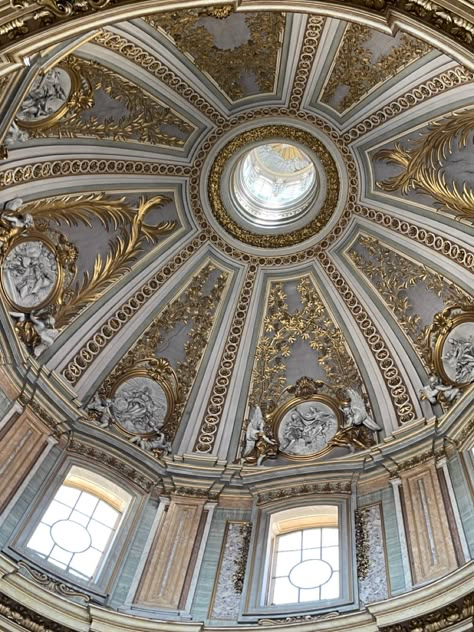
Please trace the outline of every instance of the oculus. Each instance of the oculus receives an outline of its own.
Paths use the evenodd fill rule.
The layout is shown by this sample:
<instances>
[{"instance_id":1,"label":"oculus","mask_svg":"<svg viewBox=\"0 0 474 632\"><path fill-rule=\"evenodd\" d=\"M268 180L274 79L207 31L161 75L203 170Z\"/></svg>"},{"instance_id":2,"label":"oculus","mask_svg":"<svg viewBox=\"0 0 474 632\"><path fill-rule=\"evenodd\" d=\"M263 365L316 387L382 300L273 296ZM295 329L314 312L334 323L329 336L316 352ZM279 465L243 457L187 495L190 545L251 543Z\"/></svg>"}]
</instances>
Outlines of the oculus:
<instances>
[{"instance_id":1,"label":"oculus","mask_svg":"<svg viewBox=\"0 0 474 632\"><path fill-rule=\"evenodd\" d=\"M16 123L21 127L29 129L47 127L51 126L66 113L69 107L69 102L79 86L79 79L71 70L61 67L51 69L45 74L36 77L20 107L16 115Z\"/></svg>"},{"instance_id":2,"label":"oculus","mask_svg":"<svg viewBox=\"0 0 474 632\"><path fill-rule=\"evenodd\" d=\"M272 228L284 226L305 214L316 193L317 183L317 176L315 164L304 150L294 143L277 142L260 144L244 153L235 167L232 180L233 184L232 190L236 204L245 219L257 226Z\"/></svg>"},{"instance_id":3,"label":"oculus","mask_svg":"<svg viewBox=\"0 0 474 632\"><path fill-rule=\"evenodd\" d=\"M48 304L57 292L60 281L61 269L56 258L54 247L46 242L43 238L28 237L16 241L8 251L3 262L1 278L3 290L9 302L14 308L28 312L42 307Z\"/></svg>"},{"instance_id":4,"label":"oculus","mask_svg":"<svg viewBox=\"0 0 474 632\"><path fill-rule=\"evenodd\" d=\"M329 222L337 207L339 200L340 183L338 170L334 159L321 141L308 132L286 125L268 125L242 132L222 148L211 167L208 182L208 194L210 206L214 217L227 233L245 244L263 248L282 248L298 244L313 237Z\"/></svg>"}]
</instances>

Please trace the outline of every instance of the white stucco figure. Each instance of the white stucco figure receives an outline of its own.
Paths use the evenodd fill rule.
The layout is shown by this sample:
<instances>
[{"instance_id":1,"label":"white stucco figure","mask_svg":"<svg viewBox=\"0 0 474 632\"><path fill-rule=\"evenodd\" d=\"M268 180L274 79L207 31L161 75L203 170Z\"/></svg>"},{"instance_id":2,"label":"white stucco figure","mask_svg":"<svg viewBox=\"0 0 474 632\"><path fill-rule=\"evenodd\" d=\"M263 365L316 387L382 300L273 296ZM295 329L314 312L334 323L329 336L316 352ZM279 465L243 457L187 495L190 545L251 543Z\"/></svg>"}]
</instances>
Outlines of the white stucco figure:
<instances>
[{"instance_id":1,"label":"white stucco figure","mask_svg":"<svg viewBox=\"0 0 474 632\"><path fill-rule=\"evenodd\" d=\"M345 418L346 424L352 426L360 426L362 425L374 432L381 430L381 427L369 416L362 396L354 389L347 389L346 393L350 399L349 403L341 408Z\"/></svg>"},{"instance_id":2,"label":"white stucco figure","mask_svg":"<svg viewBox=\"0 0 474 632\"><path fill-rule=\"evenodd\" d=\"M255 406L250 416L249 422L246 431L243 451L242 456L245 462L260 466L266 458L273 457L276 455L276 442L268 436L265 430L265 421L261 410L259 406Z\"/></svg>"},{"instance_id":3,"label":"white stucco figure","mask_svg":"<svg viewBox=\"0 0 474 632\"><path fill-rule=\"evenodd\" d=\"M20 144L25 142L29 139L29 135L27 131L21 128L13 121L10 126L5 137L3 142L8 148L16 144Z\"/></svg>"},{"instance_id":4,"label":"white stucco figure","mask_svg":"<svg viewBox=\"0 0 474 632\"><path fill-rule=\"evenodd\" d=\"M433 376L429 378L429 383L422 388L420 394L421 399L429 401L432 405L437 404L440 398L444 399L448 404L454 402L460 395L460 389L454 386L443 384L438 376Z\"/></svg>"},{"instance_id":5,"label":"white stucco figure","mask_svg":"<svg viewBox=\"0 0 474 632\"><path fill-rule=\"evenodd\" d=\"M112 422L112 415L111 410L112 404L112 400L108 398L101 398L97 392L91 402L86 406L86 410L91 411L97 412L99 416L98 421L98 425L103 428L106 428L110 426Z\"/></svg>"},{"instance_id":6,"label":"white stucco figure","mask_svg":"<svg viewBox=\"0 0 474 632\"><path fill-rule=\"evenodd\" d=\"M135 444L142 449L149 452L154 452L158 451L166 454L171 451L171 443L167 440L163 432L158 432L156 437L150 438L145 438L138 435L132 436L129 440L130 442Z\"/></svg>"}]
</instances>

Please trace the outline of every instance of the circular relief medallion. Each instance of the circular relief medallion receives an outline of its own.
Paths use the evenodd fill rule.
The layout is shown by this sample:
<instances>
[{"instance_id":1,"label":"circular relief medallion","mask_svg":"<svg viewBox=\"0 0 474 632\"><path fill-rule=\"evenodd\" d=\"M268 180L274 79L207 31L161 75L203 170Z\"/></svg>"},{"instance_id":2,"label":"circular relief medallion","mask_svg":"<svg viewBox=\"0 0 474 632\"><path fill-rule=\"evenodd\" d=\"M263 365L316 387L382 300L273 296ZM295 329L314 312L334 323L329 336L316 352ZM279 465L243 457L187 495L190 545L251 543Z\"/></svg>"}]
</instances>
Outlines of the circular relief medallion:
<instances>
[{"instance_id":1,"label":"circular relief medallion","mask_svg":"<svg viewBox=\"0 0 474 632\"><path fill-rule=\"evenodd\" d=\"M23 101L16 115L16 119L19 124L24 127L39 127L52 120L56 120L64 113L69 99L73 90L73 77L65 68L53 68L44 75L36 77L27 95Z\"/></svg>"},{"instance_id":2,"label":"circular relief medallion","mask_svg":"<svg viewBox=\"0 0 474 632\"><path fill-rule=\"evenodd\" d=\"M474 322L469 321L467 322L461 322L450 331L448 335L444 337L441 346L441 353L442 367L447 377L449 382L461 386L474 382Z\"/></svg>"},{"instance_id":3,"label":"circular relief medallion","mask_svg":"<svg viewBox=\"0 0 474 632\"><path fill-rule=\"evenodd\" d=\"M46 305L52 298L58 286L59 280L59 267L53 250L46 242L40 239L26 239L13 245L7 253L5 257L2 269L2 287L10 303L17 309L29 311Z\"/></svg>"},{"instance_id":4,"label":"circular relief medallion","mask_svg":"<svg viewBox=\"0 0 474 632\"><path fill-rule=\"evenodd\" d=\"M83 525L71 520L60 520L52 525L51 530L51 536L55 544L67 551L74 553L81 553L87 550L91 545L91 538L89 533Z\"/></svg>"},{"instance_id":5,"label":"circular relief medallion","mask_svg":"<svg viewBox=\"0 0 474 632\"><path fill-rule=\"evenodd\" d=\"M323 560L317 559L310 559L301 562L292 568L289 574L289 581L296 587L302 589L314 589L326 583L331 577L333 572L331 566Z\"/></svg>"},{"instance_id":6,"label":"circular relief medallion","mask_svg":"<svg viewBox=\"0 0 474 632\"><path fill-rule=\"evenodd\" d=\"M281 248L300 243L314 236L327 224L337 207L339 196L339 177L335 161L321 141L308 132L285 125L268 125L244 132L232 140L220 151L211 168L208 185L209 200L213 214L221 226L232 236L249 245L265 248Z\"/></svg>"},{"instance_id":7,"label":"circular relief medallion","mask_svg":"<svg viewBox=\"0 0 474 632\"><path fill-rule=\"evenodd\" d=\"M328 443L334 436L338 429L338 416L333 408L320 400L307 400L299 403L286 410L278 425L277 434L280 451L291 458L304 458L312 457L324 451Z\"/></svg>"},{"instance_id":8,"label":"circular relief medallion","mask_svg":"<svg viewBox=\"0 0 474 632\"><path fill-rule=\"evenodd\" d=\"M112 401L113 416L118 425L126 432L130 434L150 435L156 433L163 425L167 418L170 405L169 396L163 385L149 377L142 375L137 375L121 382L115 390Z\"/></svg>"}]
</instances>

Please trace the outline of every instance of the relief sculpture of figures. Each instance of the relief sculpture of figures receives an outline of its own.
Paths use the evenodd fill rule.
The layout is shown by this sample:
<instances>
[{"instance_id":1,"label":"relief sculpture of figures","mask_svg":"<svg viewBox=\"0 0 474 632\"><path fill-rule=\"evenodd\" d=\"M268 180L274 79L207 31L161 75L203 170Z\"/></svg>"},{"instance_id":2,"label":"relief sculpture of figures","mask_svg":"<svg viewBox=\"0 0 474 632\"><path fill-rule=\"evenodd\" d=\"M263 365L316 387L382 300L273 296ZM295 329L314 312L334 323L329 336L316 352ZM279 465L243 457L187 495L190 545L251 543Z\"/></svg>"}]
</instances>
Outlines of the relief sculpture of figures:
<instances>
[{"instance_id":1,"label":"relief sculpture of figures","mask_svg":"<svg viewBox=\"0 0 474 632\"><path fill-rule=\"evenodd\" d=\"M33 122L42 120L49 117L60 109L66 102L68 98L71 86L70 78L66 71L59 69L52 69L44 75L36 78L30 90L21 105L16 118L21 122Z\"/></svg>"},{"instance_id":2,"label":"relief sculpture of figures","mask_svg":"<svg viewBox=\"0 0 474 632\"><path fill-rule=\"evenodd\" d=\"M156 432L160 429L164 422L167 410L166 395L159 384L146 377L137 377L129 380L119 387L114 397L113 404L114 417L126 431L135 434L143 434Z\"/></svg>"},{"instance_id":3,"label":"relief sculpture of figures","mask_svg":"<svg viewBox=\"0 0 474 632\"><path fill-rule=\"evenodd\" d=\"M23 234L34 225L32 214L22 214L17 211L23 206L23 202L20 198L16 198L6 203L3 211L0 216L0 255L4 254L13 240Z\"/></svg>"},{"instance_id":4,"label":"relief sculpture of figures","mask_svg":"<svg viewBox=\"0 0 474 632\"><path fill-rule=\"evenodd\" d=\"M58 274L57 263L53 252L40 240L23 241L12 248L5 259L4 264L4 280L6 292L11 300L17 305L23 308L36 307L45 301L54 289Z\"/></svg>"},{"instance_id":5,"label":"relief sculpture of figures","mask_svg":"<svg viewBox=\"0 0 474 632\"><path fill-rule=\"evenodd\" d=\"M278 426L278 439L281 451L289 456L300 457L313 456L327 448L329 440L336 434L338 423L334 410L324 402L311 400L299 403L288 410L283 416Z\"/></svg>"},{"instance_id":6,"label":"relief sculpture of figures","mask_svg":"<svg viewBox=\"0 0 474 632\"><path fill-rule=\"evenodd\" d=\"M246 431L244 443L244 448L242 456L245 463L260 466L266 458L275 458L277 453L276 443L267 433L265 429L265 421L261 410L259 406L255 406L250 417Z\"/></svg>"},{"instance_id":7,"label":"relief sculpture of figures","mask_svg":"<svg viewBox=\"0 0 474 632\"><path fill-rule=\"evenodd\" d=\"M453 376L453 381L460 384L470 383L474 381L474 339L472 334L465 338L452 335L448 339L447 343L448 349L442 358L445 363L445 367Z\"/></svg>"}]
</instances>

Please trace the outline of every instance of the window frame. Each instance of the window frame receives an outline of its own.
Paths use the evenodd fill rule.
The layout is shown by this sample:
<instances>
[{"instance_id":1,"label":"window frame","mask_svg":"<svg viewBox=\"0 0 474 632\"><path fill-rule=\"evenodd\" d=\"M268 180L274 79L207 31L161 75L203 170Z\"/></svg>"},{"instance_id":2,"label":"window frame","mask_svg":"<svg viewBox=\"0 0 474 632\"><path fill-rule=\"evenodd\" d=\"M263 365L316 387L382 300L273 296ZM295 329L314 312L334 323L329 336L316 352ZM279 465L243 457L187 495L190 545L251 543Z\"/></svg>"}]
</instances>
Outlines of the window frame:
<instances>
[{"instance_id":1,"label":"window frame","mask_svg":"<svg viewBox=\"0 0 474 632\"><path fill-rule=\"evenodd\" d=\"M343 611L358 607L358 590L355 551L355 539L352 501L350 497L333 495L334 497L291 498L261 507L255 507L252 518L254 526L252 534L242 596L239 622L255 621L263 617L269 618L293 615L319 614L336 609ZM338 507L340 587L339 598L297 603L277 604L273 605L268 602L272 570L274 561L274 551L275 539L271 532L272 519L276 514L291 509L302 509L321 505Z\"/></svg>"},{"instance_id":2,"label":"window frame","mask_svg":"<svg viewBox=\"0 0 474 632\"><path fill-rule=\"evenodd\" d=\"M93 463L85 463L77 459L72 458L63 463L55 472L44 481L29 511L25 513L11 537L8 546L15 559L23 559L32 565L54 577L60 578L68 584L76 585L93 595L100 601L106 598L113 590L119 575L118 566L124 562L124 553L125 545L132 535L131 530L146 502L147 495L135 489L118 475L110 479L110 472L105 472ZM105 554L100 561L91 580L86 580L55 565L27 546L29 541L55 496L74 466L100 476L120 488L131 497L123 513L117 528ZM83 489L90 493L90 489Z\"/></svg>"}]
</instances>

